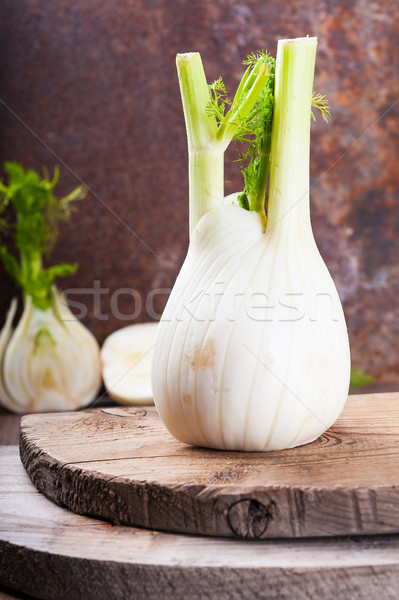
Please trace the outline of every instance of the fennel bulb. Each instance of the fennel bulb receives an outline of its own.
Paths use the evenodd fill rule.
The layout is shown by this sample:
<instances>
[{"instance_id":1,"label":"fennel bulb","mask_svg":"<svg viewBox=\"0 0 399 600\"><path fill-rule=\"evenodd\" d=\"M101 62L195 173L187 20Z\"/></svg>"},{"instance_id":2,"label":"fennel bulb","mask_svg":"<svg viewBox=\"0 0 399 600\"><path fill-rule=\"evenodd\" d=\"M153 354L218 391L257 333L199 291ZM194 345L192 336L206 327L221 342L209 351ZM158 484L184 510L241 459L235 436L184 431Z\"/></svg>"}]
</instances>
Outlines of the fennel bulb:
<instances>
[{"instance_id":1,"label":"fennel bulb","mask_svg":"<svg viewBox=\"0 0 399 600\"><path fill-rule=\"evenodd\" d=\"M16 412L71 410L84 406L94 399L101 385L101 371L99 346L93 335L76 319L63 301L54 283L56 277L69 275L76 270L76 266L64 264L43 268L42 256L50 250L58 232L58 221L68 219L70 212L69 203L85 196L84 190L79 186L64 198L58 199L53 196L53 190L58 180L58 170L51 182L46 174L42 180L34 171L24 171L18 164L6 163L5 169L9 176L9 185L0 184L0 191L3 210L14 209L15 216L11 219L7 230L13 233L15 247L19 254L19 261L3 243L0 250L4 267L23 291L24 306L21 318L14 331L13 324L18 301L13 300L0 336L0 401L7 408Z\"/></svg>"},{"instance_id":2,"label":"fennel bulb","mask_svg":"<svg viewBox=\"0 0 399 600\"><path fill-rule=\"evenodd\" d=\"M153 347L158 324L153 322L129 325L113 332L105 340L101 349L102 373L104 384L109 395L117 402L124 405L138 405L153 404L153 397L150 376L150 367Z\"/></svg>"},{"instance_id":3,"label":"fennel bulb","mask_svg":"<svg viewBox=\"0 0 399 600\"><path fill-rule=\"evenodd\" d=\"M101 374L98 345L93 335L76 319L62 299L57 289L53 286L50 306L44 310L35 306L31 297L27 297L22 315L14 331L12 323L18 303L13 300L4 326L0 334L0 398L3 405L10 410L16 412L30 412L72 410L85 406L94 399L101 385Z\"/></svg>"},{"instance_id":4,"label":"fennel bulb","mask_svg":"<svg viewBox=\"0 0 399 600\"><path fill-rule=\"evenodd\" d=\"M278 41L270 147L266 144L267 133L260 138L256 158L247 172L245 197L238 196L239 206L232 204L234 198L223 199L222 186L215 194L212 208L207 204L199 216L198 205L203 208L202 196L190 195L190 211L193 202L197 203L188 253L159 324L152 366L152 381L155 404L165 425L176 438L189 444L232 450L266 451L284 449L311 442L332 425L340 413L347 398L350 373L349 343L342 307L333 281L318 251L311 229L309 207L309 169L310 119L317 38ZM267 219L259 202L252 203L251 197L266 189L266 179L271 157ZM184 106L192 102L193 88L181 83ZM204 165L201 173L191 171L190 193L196 186L196 177L204 178ZM205 156L217 142L217 134L201 147ZM189 154L201 152L191 141L189 132ZM211 158L207 177L211 178L214 165ZM198 107L193 106L192 115L198 119ZM191 127L185 106L187 129Z\"/></svg>"}]
</instances>

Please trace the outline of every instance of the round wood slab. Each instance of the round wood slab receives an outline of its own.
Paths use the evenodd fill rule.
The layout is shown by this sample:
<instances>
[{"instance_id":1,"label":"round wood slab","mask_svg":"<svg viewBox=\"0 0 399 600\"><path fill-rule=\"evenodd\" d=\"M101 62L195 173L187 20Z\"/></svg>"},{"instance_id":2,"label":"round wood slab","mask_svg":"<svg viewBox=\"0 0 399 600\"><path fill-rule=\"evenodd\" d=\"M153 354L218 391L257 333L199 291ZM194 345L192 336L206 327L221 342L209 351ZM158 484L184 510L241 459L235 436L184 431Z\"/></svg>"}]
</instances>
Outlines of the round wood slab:
<instances>
[{"instance_id":1,"label":"round wood slab","mask_svg":"<svg viewBox=\"0 0 399 600\"><path fill-rule=\"evenodd\" d=\"M248 541L162 533L121 526L112 526L105 522L74 514L50 502L33 487L19 462L16 447L0 448L0 585L48 600L147 600L151 599L170 600L306 600L324 599L396 600L399 587L399 535L283 540Z\"/></svg>"},{"instance_id":2,"label":"round wood slab","mask_svg":"<svg viewBox=\"0 0 399 600\"><path fill-rule=\"evenodd\" d=\"M382 533L399 531L399 393L350 397L343 413L334 426L312 444L285 451L266 453L223 452L187 446L172 438L161 422L154 408L104 408L72 413L25 416L22 421L20 444L22 462L35 486L51 500L80 514L104 518L115 524L126 524L158 530L244 538L297 537Z\"/></svg>"}]
</instances>

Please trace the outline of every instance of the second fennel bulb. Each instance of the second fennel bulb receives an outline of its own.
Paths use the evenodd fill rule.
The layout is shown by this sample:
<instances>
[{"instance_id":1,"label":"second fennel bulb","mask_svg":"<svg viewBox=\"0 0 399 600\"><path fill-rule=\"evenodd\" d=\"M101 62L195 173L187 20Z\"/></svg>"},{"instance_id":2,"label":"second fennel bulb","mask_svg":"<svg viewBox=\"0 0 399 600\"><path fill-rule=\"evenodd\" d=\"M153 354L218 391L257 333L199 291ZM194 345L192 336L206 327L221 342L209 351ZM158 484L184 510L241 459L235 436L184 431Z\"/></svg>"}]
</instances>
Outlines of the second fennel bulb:
<instances>
[{"instance_id":1,"label":"second fennel bulb","mask_svg":"<svg viewBox=\"0 0 399 600\"><path fill-rule=\"evenodd\" d=\"M18 413L31 412L74 410L85 406L94 399L101 385L100 353L98 343L91 333L71 312L63 300L58 290L54 286L51 291L51 302L49 308L41 309L33 304L31 297L27 296L22 316L14 330L12 325L17 306L15 298L12 303L4 326L0 334L0 398L3 405L10 410Z\"/></svg>"},{"instance_id":2,"label":"second fennel bulb","mask_svg":"<svg viewBox=\"0 0 399 600\"><path fill-rule=\"evenodd\" d=\"M58 199L54 194L54 189L57 184L59 173L57 168L51 180L46 169L42 178L34 171L25 169L17 163L5 163L5 170L8 175L8 185L0 182L0 210L10 217L0 245L0 257L6 270L23 292L23 313L14 330L13 323L18 301L13 300L4 325L0 333L0 402L10 410L21 413L26 412L72 410L86 405L94 399L101 385L100 351L97 341L87 328L71 313L54 284L56 278L70 275L76 271L77 265L59 264L44 267L43 257L48 258L59 230L59 223L69 219L71 212L71 202L85 197L85 191L80 185L66 196Z\"/></svg>"}]
</instances>

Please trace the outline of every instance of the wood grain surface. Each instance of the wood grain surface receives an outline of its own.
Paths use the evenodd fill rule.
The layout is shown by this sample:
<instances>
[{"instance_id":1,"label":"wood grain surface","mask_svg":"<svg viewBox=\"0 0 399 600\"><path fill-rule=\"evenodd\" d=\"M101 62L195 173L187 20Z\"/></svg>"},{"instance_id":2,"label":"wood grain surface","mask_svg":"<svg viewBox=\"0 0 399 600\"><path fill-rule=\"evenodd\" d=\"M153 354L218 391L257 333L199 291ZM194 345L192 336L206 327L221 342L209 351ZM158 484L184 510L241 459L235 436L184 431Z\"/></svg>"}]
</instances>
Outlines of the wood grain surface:
<instances>
[{"instance_id":1,"label":"wood grain surface","mask_svg":"<svg viewBox=\"0 0 399 600\"><path fill-rule=\"evenodd\" d=\"M399 530L399 393L350 397L342 415L333 427L312 444L290 450L270 453L246 453L215 451L187 446L172 438L161 422L154 408L114 408L59 414L29 415L22 419L20 444L22 461L35 487L53 501L77 513L106 519L115 524L128 524L158 530L246 538L323 536L395 532Z\"/></svg>"},{"instance_id":2,"label":"wood grain surface","mask_svg":"<svg viewBox=\"0 0 399 600\"><path fill-rule=\"evenodd\" d=\"M46 600L97 600L122 599L203 600L207 599L230 600L254 599L271 600L312 600L316 598L353 600L396 600L399 586L399 535L283 540L248 541L163 533L122 526L112 526L106 522L77 515L50 502L31 484L19 461L16 447L1 447L0 453L0 585Z\"/></svg>"}]
</instances>

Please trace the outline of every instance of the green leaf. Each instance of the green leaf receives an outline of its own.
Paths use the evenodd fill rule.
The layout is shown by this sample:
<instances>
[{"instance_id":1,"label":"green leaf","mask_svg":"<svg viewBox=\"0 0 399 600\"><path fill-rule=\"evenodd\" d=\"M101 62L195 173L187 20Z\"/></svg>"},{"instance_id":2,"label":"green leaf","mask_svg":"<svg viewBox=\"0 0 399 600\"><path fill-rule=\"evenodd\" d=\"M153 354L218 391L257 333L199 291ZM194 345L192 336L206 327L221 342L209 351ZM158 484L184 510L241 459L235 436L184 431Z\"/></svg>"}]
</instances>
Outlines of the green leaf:
<instances>
[{"instance_id":1,"label":"green leaf","mask_svg":"<svg viewBox=\"0 0 399 600\"><path fill-rule=\"evenodd\" d=\"M42 272L45 274L47 285L52 285L54 281L57 277L63 277L68 276L76 272L78 265L76 264L73 265L64 263L50 267Z\"/></svg>"},{"instance_id":2,"label":"green leaf","mask_svg":"<svg viewBox=\"0 0 399 600\"><path fill-rule=\"evenodd\" d=\"M71 215L75 208L71 206L72 202L82 199L87 195L87 189L81 184L66 196L60 199L55 203L48 203L45 210L44 215L46 226L45 244L47 254L50 253L59 235L59 223L69 221Z\"/></svg>"},{"instance_id":3,"label":"green leaf","mask_svg":"<svg viewBox=\"0 0 399 600\"><path fill-rule=\"evenodd\" d=\"M368 385L374 381L374 377L370 374L366 374L363 370L359 369L354 369L351 371L350 382L350 386L359 388Z\"/></svg>"},{"instance_id":4,"label":"green leaf","mask_svg":"<svg viewBox=\"0 0 399 600\"><path fill-rule=\"evenodd\" d=\"M250 210L250 207L248 198L246 193L244 192L238 196L237 199L240 207L248 211Z\"/></svg>"},{"instance_id":5,"label":"green leaf","mask_svg":"<svg viewBox=\"0 0 399 600\"><path fill-rule=\"evenodd\" d=\"M11 185L24 181L24 170L19 164L11 162L6 162L4 165L4 170L9 176L9 180Z\"/></svg>"},{"instance_id":6,"label":"green leaf","mask_svg":"<svg viewBox=\"0 0 399 600\"><path fill-rule=\"evenodd\" d=\"M312 108L315 108L321 112L324 121L327 123L329 118L330 118L331 114L326 96L318 93L314 92L312 98ZM316 120L314 113L311 111L312 120Z\"/></svg>"},{"instance_id":7,"label":"green leaf","mask_svg":"<svg viewBox=\"0 0 399 600\"><path fill-rule=\"evenodd\" d=\"M256 54L249 55L244 63L255 69L258 61L262 61L268 66L268 75L262 90L255 105L235 135L235 140L247 145L246 151L241 153L242 170L245 184L245 192L249 205L249 210L255 211L264 215L264 206L269 166L271 143L271 135L273 115L275 70L275 60L263 51Z\"/></svg>"},{"instance_id":8,"label":"green leaf","mask_svg":"<svg viewBox=\"0 0 399 600\"><path fill-rule=\"evenodd\" d=\"M19 253L19 262L9 251L4 244L1 250L1 257L7 271L16 281L26 295L31 296L34 305L44 310L51 304L51 287L57 277L62 277L75 273L77 265L61 264L43 268L42 260L44 252L49 253L59 233L59 223L69 220L71 213L71 203L86 196L86 191L83 186L79 186L62 198L57 198L53 192L59 178L59 169L55 168L52 180L46 168L43 172L45 177L41 178L36 172L30 170L26 171L16 163L7 162L3 167L8 176L8 185L0 183L0 196L2 200L0 212L8 203L15 213L9 216L9 232L13 232L14 238L14 244Z\"/></svg>"},{"instance_id":9,"label":"green leaf","mask_svg":"<svg viewBox=\"0 0 399 600\"><path fill-rule=\"evenodd\" d=\"M219 123L224 119L226 106L231 104L222 78L220 77L215 81L209 85L209 89L211 98L206 110L208 115L214 115L218 123Z\"/></svg>"},{"instance_id":10,"label":"green leaf","mask_svg":"<svg viewBox=\"0 0 399 600\"><path fill-rule=\"evenodd\" d=\"M37 249L41 249L44 242L46 231L46 224L44 219L40 213L35 213L28 217L24 215L17 222L15 230L15 244L18 249L22 251L27 251Z\"/></svg>"},{"instance_id":11,"label":"green leaf","mask_svg":"<svg viewBox=\"0 0 399 600\"><path fill-rule=\"evenodd\" d=\"M21 285L21 272L19 264L15 257L9 252L5 246L0 247L0 254L4 267L11 277L15 280L18 285Z\"/></svg>"}]
</instances>

